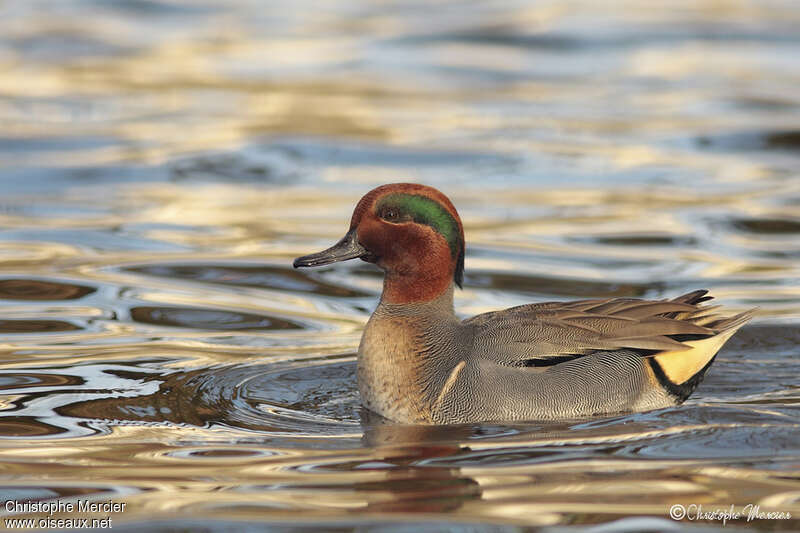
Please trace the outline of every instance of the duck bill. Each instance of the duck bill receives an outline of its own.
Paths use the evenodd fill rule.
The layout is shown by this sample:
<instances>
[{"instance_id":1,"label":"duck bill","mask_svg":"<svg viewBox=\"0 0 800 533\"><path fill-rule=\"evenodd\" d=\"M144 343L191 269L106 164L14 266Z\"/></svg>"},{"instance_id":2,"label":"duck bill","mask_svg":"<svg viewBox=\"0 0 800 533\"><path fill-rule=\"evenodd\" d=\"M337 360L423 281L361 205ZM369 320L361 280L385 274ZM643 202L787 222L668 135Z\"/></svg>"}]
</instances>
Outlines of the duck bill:
<instances>
[{"instance_id":1,"label":"duck bill","mask_svg":"<svg viewBox=\"0 0 800 533\"><path fill-rule=\"evenodd\" d=\"M355 228L346 234L341 240L331 247L323 251L316 253L296 258L293 263L294 268L303 267L307 267L320 266L351 259L363 257L368 255L368 251L358 243Z\"/></svg>"}]
</instances>

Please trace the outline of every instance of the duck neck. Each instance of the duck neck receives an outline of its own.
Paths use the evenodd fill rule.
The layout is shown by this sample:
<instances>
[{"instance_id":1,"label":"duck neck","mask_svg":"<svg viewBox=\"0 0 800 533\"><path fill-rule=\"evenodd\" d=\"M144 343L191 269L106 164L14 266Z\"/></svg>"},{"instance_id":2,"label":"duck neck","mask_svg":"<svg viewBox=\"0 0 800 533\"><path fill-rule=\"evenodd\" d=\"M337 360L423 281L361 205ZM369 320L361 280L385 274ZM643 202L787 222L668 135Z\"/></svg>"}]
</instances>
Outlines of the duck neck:
<instances>
[{"instance_id":1,"label":"duck neck","mask_svg":"<svg viewBox=\"0 0 800 533\"><path fill-rule=\"evenodd\" d=\"M451 271L441 271L437 269L428 269L424 271L417 269L413 273L405 272L399 272L393 269L386 269L385 274L381 302L393 304L419 304L428 302L437 301L443 297L450 302L450 308L452 308L453 292L453 276Z\"/></svg>"},{"instance_id":2,"label":"duck neck","mask_svg":"<svg viewBox=\"0 0 800 533\"><path fill-rule=\"evenodd\" d=\"M462 353L461 348L459 322L453 311L453 289L451 285L447 290L432 300L412 303L389 303L383 298L366 325L359 347L357 368L359 389L362 401L367 408L393 420L409 423L433 423L433 409L437 396L443 386L442 382L456 364L454 360Z\"/></svg>"},{"instance_id":3,"label":"duck neck","mask_svg":"<svg viewBox=\"0 0 800 533\"><path fill-rule=\"evenodd\" d=\"M410 300L403 298L396 298L396 294L391 286L388 277L384 282L384 288L378 308L381 312L396 316L410 314L416 315L427 314L433 314L443 317L451 317L455 318L454 306L453 302L454 298L454 287L452 281L437 295L432 298L424 299L414 299Z\"/></svg>"}]
</instances>

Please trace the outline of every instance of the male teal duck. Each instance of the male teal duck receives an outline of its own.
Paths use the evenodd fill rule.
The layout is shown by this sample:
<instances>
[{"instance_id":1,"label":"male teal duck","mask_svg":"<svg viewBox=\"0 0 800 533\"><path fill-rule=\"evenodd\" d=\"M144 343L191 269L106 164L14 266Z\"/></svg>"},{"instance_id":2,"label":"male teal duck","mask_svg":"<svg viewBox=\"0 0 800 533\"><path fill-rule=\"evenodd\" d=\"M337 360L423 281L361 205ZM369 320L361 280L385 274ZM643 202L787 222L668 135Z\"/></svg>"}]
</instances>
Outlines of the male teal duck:
<instances>
[{"instance_id":1,"label":"male teal duck","mask_svg":"<svg viewBox=\"0 0 800 533\"><path fill-rule=\"evenodd\" d=\"M495 421L562 419L655 409L680 404L695 390L723 344L752 316L752 311L732 316L720 316L716 306L699 305L712 298L702 289L668 300L651 301L629 298L536 303L483 314L462 321L456 317L453 305L454 285L462 286L465 244L462 224L454 206L442 192L424 185L401 183L380 186L366 194L356 205L347 234L330 249L295 259L294 267L318 266L356 258L375 264L385 272L381 301L366 325L358 351L357 374L362 403L369 409L396 422L412 424L444 424Z\"/></svg>"}]
</instances>

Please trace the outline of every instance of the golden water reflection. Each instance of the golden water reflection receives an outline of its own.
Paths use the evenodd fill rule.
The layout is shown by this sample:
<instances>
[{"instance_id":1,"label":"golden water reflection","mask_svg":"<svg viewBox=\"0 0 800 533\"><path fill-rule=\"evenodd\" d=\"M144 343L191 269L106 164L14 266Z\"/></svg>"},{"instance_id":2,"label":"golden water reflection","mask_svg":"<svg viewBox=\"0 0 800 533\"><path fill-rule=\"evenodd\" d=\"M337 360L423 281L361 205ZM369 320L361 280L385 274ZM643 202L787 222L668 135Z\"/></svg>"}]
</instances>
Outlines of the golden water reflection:
<instances>
[{"instance_id":1,"label":"golden water reflection","mask_svg":"<svg viewBox=\"0 0 800 533\"><path fill-rule=\"evenodd\" d=\"M545 531L585 531L594 523L613 530L670 529L670 505L745 506L792 513L791 521L757 521L757 528L797 530L800 452L799 396L800 216L797 10L791 0L765 3L671 1L667 9L642 2L576 1L458 3L283 3L280 8L237 0L216 4L165 0L104 2L6 3L0 10L0 177L0 473L5 498L53 502L124 501L127 510L113 515L115 526L227 529L241 526L352 530L390 525L465 530L526 526ZM662 298L705 287L733 311L759 306L758 319L731 339L695 396L681 408L625 416L544 424L419 427L389 424L360 408L353 371L360 333L381 291L381 276L368 265L350 263L311 272L292 270L290 259L334 242L345 232L354 203L377 183L408 180L428 183L445 191L460 209L468 240L465 286L455 300L464 315L540 300L619 296Z\"/></svg>"}]
</instances>

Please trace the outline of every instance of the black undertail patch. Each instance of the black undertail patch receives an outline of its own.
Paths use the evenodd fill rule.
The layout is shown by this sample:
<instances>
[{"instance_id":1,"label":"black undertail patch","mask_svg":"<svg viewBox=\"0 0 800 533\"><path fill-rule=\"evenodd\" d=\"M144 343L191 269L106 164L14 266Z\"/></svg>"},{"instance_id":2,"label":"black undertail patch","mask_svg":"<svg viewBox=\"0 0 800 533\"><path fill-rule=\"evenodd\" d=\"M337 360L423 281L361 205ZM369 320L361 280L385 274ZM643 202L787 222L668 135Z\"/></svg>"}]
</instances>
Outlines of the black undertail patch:
<instances>
[{"instance_id":1,"label":"black undertail patch","mask_svg":"<svg viewBox=\"0 0 800 533\"><path fill-rule=\"evenodd\" d=\"M696 389L703 380L708 369L716 358L715 354L704 367L685 382L681 384L674 383L667 377L659 363L653 356L646 359L660 385L680 403L684 402Z\"/></svg>"}]
</instances>

